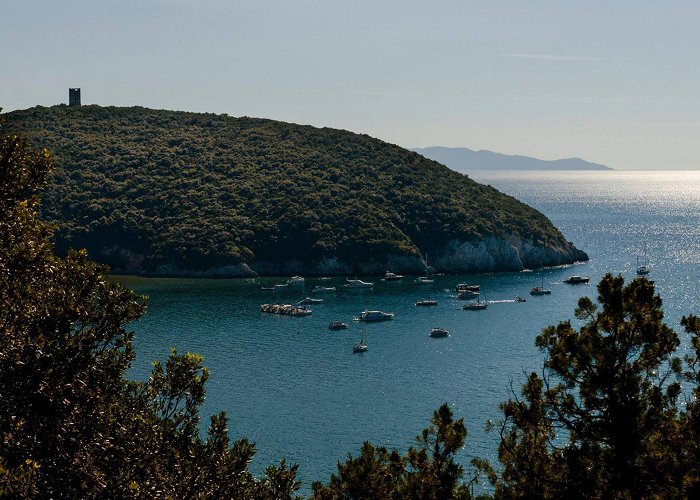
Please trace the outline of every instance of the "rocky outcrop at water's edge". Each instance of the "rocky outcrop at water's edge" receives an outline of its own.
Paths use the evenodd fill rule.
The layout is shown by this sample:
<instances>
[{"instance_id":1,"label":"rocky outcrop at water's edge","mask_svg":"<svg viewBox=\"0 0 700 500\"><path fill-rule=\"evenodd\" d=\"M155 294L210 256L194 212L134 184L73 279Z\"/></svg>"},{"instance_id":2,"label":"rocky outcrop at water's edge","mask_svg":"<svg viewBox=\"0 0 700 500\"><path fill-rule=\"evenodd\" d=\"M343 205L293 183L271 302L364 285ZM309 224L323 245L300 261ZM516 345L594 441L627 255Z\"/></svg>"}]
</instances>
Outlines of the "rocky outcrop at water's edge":
<instances>
[{"instance_id":1,"label":"rocky outcrop at water's edge","mask_svg":"<svg viewBox=\"0 0 700 500\"><path fill-rule=\"evenodd\" d=\"M115 265L112 271L116 274L134 274L150 276L199 277L205 278L302 275L315 276L383 275L386 270L415 275L425 274L426 262L418 256L379 255L365 262L347 262L331 255L312 262L304 262L297 260L284 260L283 256L277 261L258 261L210 268L203 270L183 269L173 265L162 265L154 270L146 270L133 264L142 262L127 251L121 250L121 254L132 257L123 266ZM565 246L547 247L513 237L505 239L490 236L480 241L468 242L453 240L440 252L432 253L429 264L436 272L451 273L514 271L571 264L588 260L588 255L569 242Z\"/></svg>"}]
</instances>

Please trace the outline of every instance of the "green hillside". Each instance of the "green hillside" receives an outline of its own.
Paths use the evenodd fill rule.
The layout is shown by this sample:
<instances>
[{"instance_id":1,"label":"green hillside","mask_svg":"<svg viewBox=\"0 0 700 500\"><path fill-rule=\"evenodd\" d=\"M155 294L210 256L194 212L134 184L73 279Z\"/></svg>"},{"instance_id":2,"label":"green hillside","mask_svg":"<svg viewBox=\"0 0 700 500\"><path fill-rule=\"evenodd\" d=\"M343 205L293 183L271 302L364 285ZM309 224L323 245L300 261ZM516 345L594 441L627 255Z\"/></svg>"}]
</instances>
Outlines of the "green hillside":
<instances>
[{"instance_id":1,"label":"green hillside","mask_svg":"<svg viewBox=\"0 0 700 500\"><path fill-rule=\"evenodd\" d=\"M477 247L485 241L532 242L521 250L516 242L516 259L495 257L490 270L554 265L588 258L573 247L543 214L494 189L407 150L364 135L262 119L145 109L91 106L73 107L63 106L39 107L5 114L7 129L27 134L33 146L49 148L57 165L42 203L43 218L59 223L57 246L60 252L69 247L86 247L96 260L110 264L118 272L177 274L190 272L229 275L257 272L262 274L356 272L376 272L389 266L403 272L421 272L422 258L428 253L430 264L439 270L480 270L485 266L462 256L455 261L453 249L466 241Z\"/></svg>"}]
</instances>

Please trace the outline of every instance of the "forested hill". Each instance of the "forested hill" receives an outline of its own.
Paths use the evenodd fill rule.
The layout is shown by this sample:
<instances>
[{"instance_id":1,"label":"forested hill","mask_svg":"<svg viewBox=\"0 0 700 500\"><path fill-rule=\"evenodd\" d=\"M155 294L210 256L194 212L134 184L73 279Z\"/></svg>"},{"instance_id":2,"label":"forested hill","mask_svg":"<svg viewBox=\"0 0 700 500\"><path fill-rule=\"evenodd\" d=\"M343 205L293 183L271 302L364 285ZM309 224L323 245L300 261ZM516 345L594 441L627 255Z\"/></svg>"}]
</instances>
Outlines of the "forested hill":
<instances>
[{"instance_id":1,"label":"forested hill","mask_svg":"<svg viewBox=\"0 0 700 500\"><path fill-rule=\"evenodd\" d=\"M567 263L588 258L564 238L544 215L506 195L412 152L365 135L263 119L145 109L91 106L73 107L62 105L6 113L4 129L27 134L33 146L49 148L57 162L42 204L43 217L58 224L57 245L60 252L69 247L86 247L94 259L110 264L115 271L145 274L227 276L258 274L374 274L388 269L403 272L423 272L426 254L432 267L440 271L512 270Z\"/></svg>"}]
</instances>

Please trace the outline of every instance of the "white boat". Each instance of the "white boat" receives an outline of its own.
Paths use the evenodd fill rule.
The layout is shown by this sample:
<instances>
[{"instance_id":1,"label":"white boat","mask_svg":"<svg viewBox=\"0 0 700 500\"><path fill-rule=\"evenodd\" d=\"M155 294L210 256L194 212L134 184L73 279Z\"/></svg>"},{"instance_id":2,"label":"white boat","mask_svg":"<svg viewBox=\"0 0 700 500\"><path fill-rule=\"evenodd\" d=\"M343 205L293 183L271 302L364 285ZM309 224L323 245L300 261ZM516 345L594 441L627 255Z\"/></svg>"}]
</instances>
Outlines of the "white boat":
<instances>
[{"instance_id":1,"label":"white boat","mask_svg":"<svg viewBox=\"0 0 700 500\"><path fill-rule=\"evenodd\" d=\"M470 302L463 305L463 309L466 310L485 310L487 307L487 302L480 299L475 300L477 301Z\"/></svg>"},{"instance_id":2,"label":"white boat","mask_svg":"<svg viewBox=\"0 0 700 500\"><path fill-rule=\"evenodd\" d=\"M394 316L394 313L387 313L380 311L375 310L371 311L366 310L361 313L357 318L357 320L367 322L377 322L382 321L393 320Z\"/></svg>"},{"instance_id":3,"label":"white boat","mask_svg":"<svg viewBox=\"0 0 700 500\"><path fill-rule=\"evenodd\" d=\"M421 284L429 284L434 282L434 279L426 276L421 276L423 277L418 277L415 281L416 283Z\"/></svg>"},{"instance_id":4,"label":"white boat","mask_svg":"<svg viewBox=\"0 0 700 500\"><path fill-rule=\"evenodd\" d=\"M515 302L522 303L527 301L527 299L523 297L518 296L515 298Z\"/></svg>"},{"instance_id":5,"label":"white boat","mask_svg":"<svg viewBox=\"0 0 700 500\"><path fill-rule=\"evenodd\" d=\"M345 323L338 321L333 321L329 324L328 328L331 330L340 330L347 329L349 326Z\"/></svg>"},{"instance_id":6,"label":"white boat","mask_svg":"<svg viewBox=\"0 0 700 500\"><path fill-rule=\"evenodd\" d=\"M292 276L292 277L288 279L287 283L290 284L302 284L306 281L305 280L303 277L299 276Z\"/></svg>"},{"instance_id":7,"label":"white boat","mask_svg":"<svg viewBox=\"0 0 700 500\"><path fill-rule=\"evenodd\" d=\"M266 313L295 316L307 316L312 314L312 310L306 308L288 304L262 304L260 307L260 311Z\"/></svg>"},{"instance_id":8,"label":"white boat","mask_svg":"<svg viewBox=\"0 0 700 500\"><path fill-rule=\"evenodd\" d=\"M361 334L361 338L359 342L353 347L353 353L362 353L367 351L368 350L368 346L364 342L364 332L362 329Z\"/></svg>"},{"instance_id":9,"label":"white boat","mask_svg":"<svg viewBox=\"0 0 700 500\"><path fill-rule=\"evenodd\" d=\"M373 287L374 283L368 282L364 282L358 279L347 279L345 285L344 283L344 287L351 288L369 288Z\"/></svg>"},{"instance_id":10,"label":"white boat","mask_svg":"<svg viewBox=\"0 0 700 500\"><path fill-rule=\"evenodd\" d=\"M362 353L367 351L368 347L363 341L359 341L353 348L353 353Z\"/></svg>"},{"instance_id":11,"label":"white boat","mask_svg":"<svg viewBox=\"0 0 700 500\"><path fill-rule=\"evenodd\" d=\"M436 338L445 337L449 336L449 332L445 329L436 327L434 327L429 334L430 337Z\"/></svg>"},{"instance_id":12,"label":"white boat","mask_svg":"<svg viewBox=\"0 0 700 500\"><path fill-rule=\"evenodd\" d=\"M415 305L424 307L427 306L436 306L437 304L437 300L431 299L421 299L423 300L418 300Z\"/></svg>"},{"instance_id":13,"label":"white boat","mask_svg":"<svg viewBox=\"0 0 700 500\"><path fill-rule=\"evenodd\" d=\"M315 286L313 290L314 293L327 293L336 292L336 287Z\"/></svg>"},{"instance_id":14,"label":"white boat","mask_svg":"<svg viewBox=\"0 0 700 500\"><path fill-rule=\"evenodd\" d=\"M645 243L644 258L643 264L640 265L639 258L637 256L637 265L636 274L640 276L645 276L649 274L651 269L650 268L647 255L647 248Z\"/></svg>"},{"instance_id":15,"label":"white boat","mask_svg":"<svg viewBox=\"0 0 700 500\"><path fill-rule=\"evenodd\" d=\"M460 283L456 285L455 291L458 292L467 291L479 293L480 291L480 285L478 284L475 285L473 284Z\"/></svg>"},{"instance_id":16,"label":"white boat","mask_svg":"<svg viewBox=\"0 0 700 500\"><path fill-rule=\"evenodd\" d=\"M530 292L531 295L535 296L546 295L551 294L551 290L549 289L544 288L543 279L542 277L542 279L541 286L537 286L532 288Z\"/></svg>"},{"instance_id":17,"label":"white boat","mask_svg":"<svg viewBox=\"0 0 700 500\"><path fill-rule=\"evenodd\" d=\"M477 297L481 294L479 293L481 292L468 290L463 290L458 293L457 298L461 300L464 300Z\"/></svg>"},{"instance_id":18,"label":"white boat","mask_svg":"<svg viewBox=\"0 0 700 500\"><path fill-rule=\"evenodd\" d=\"M298 302L297 304L300 305L304 305L319 304L323 302L323 299L317 298L306 297Z\"/></svg>"},{"instance_id":19,"label":"white boat","mask_svg":"<svg viewBox=\"0 0 700 500\"><path fill-rule=\"evenodd\" d=\"M383 279L385 281L397 281L402 279L404 275L400 275L387 271L384 276Z\"/></svg>"}]
</instances>

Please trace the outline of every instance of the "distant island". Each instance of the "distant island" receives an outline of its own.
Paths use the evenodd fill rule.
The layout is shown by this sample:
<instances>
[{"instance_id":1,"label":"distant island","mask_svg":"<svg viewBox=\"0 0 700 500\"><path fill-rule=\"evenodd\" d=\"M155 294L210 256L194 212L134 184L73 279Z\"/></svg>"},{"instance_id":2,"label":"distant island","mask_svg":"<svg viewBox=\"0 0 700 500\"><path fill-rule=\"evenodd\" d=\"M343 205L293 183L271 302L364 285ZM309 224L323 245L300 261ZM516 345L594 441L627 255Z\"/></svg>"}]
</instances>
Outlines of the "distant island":
<instances>
[{"instance_id":1,"label":"distant island","mask_svg":"<svg viewBox=\"0 0 700 500\"><path fill-rule=\"evenodd\" d=\"M476 170L613 170L609 167L576 158L572 158L553 160L543 160L525 156L502 154L485 150L476 151L462 147L455 148L434 146L435 147L415 148L411 150L428 158L439 162L458 172L465 173Z\"/></svg>"},{"instance_id":2,"label":"distant island","mask_svg":"<svg viewBox=\"0 0 700 500\"><path fill-rule=\"evenodd\" d=\"M588 259L586 254L567 241L543 214L513 198L413 152L361 134L247 117L131 108L62 105L51 107L38 107L4 114L6 129L27 134L34 147L49 148L58 164L42 197L42 217L57 224L57 251L86 247L94 259L110 265L115 272L165 276L352 275L382 274L387 270L404 273L422 274L429 266L440 272L501 271L565 264Z\"/></svg>"}]
</instances>

